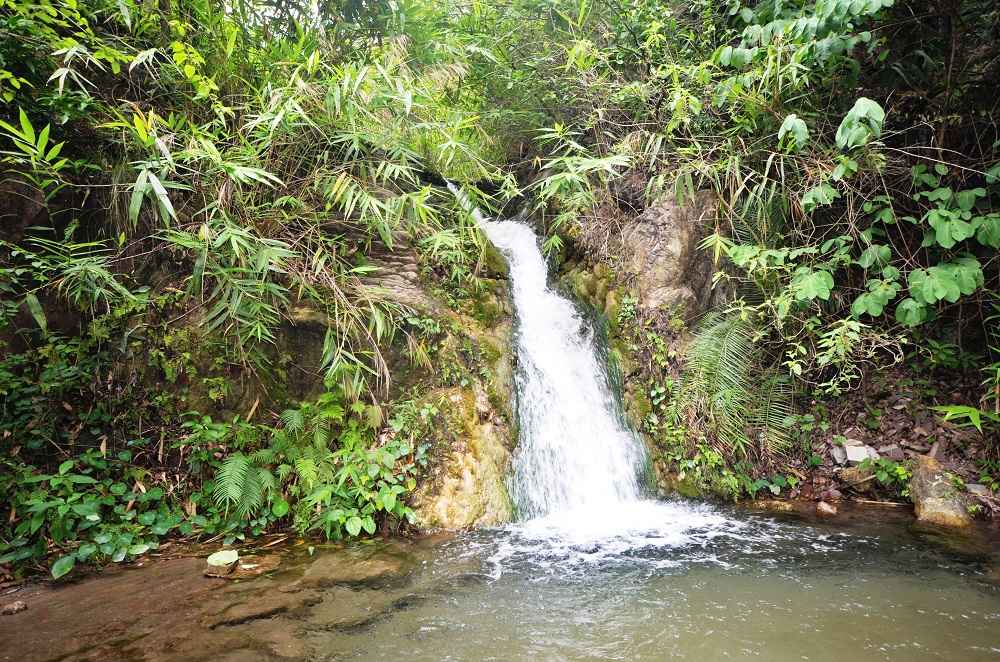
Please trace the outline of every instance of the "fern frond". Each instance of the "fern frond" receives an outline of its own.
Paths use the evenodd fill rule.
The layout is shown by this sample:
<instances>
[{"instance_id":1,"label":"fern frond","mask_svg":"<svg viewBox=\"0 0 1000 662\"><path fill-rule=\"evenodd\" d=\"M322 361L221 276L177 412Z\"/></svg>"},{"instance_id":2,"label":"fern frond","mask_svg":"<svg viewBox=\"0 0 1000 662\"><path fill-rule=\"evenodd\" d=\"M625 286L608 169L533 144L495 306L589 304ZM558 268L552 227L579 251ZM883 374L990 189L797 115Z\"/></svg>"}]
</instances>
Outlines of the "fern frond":
<instances>
[{"instance_id":1,"label":"fern frond","mask_svg":"<svg viewBox=\"0 0 1000 662\"><path fill-rule=\"evenodd\" d=\"M245 487L244 487L252 468L249 458L240 451L227 457L217 474L214 492L216 503L227 510L241 502Z\"/></svg>"}]
</instances>

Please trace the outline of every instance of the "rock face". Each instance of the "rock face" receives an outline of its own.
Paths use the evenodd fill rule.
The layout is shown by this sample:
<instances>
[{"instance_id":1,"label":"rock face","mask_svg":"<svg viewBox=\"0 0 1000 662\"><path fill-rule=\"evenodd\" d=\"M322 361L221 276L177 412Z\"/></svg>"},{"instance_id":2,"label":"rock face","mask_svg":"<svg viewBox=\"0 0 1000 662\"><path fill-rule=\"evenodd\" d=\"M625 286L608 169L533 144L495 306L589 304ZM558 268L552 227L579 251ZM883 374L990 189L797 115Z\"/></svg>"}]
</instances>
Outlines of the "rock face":
<instances>
[{"instance_id":1,"label":"rock face","mask_svg":"<svg viewBox=\"0 0 1000 662\"><path fill-rule=\"evenodd\" d=\"M709 309L723 294L712 288L712 277L717 270L709 254L699 249L698 245L705 238L707 225L714 219L717 199L710 191L700 191L682 205L672 196L648 208L623 230L622 241L623 272L635 279L640 305L648 309L682 306L689 317Z\"/></svg>"},{"instance_id":2,"label":"rock face","mask_svg":"<svg viewBox=\"0 0 1000 662\"><path fill-rule=\"evenodd\" d=\"M928 456L919 456L910 484L910 492L918 521L931 525L959 528L971 525L971 520L962 497L951 483L937 460Z\"/></svg>"},{"instance_id":3,"label":"rock face","mask_svg":"<svg viewBox=\"0 0 1000 662\"><path fill-rule=\"evenodd\" d=\"M448 307L420 277L416 261L401 254L379 257L369 285L389 298L439 322L447 336L439 342L425 372L411 370L408 359L402 356L386 357L400 388L416 387L422 390L441 376L442 368L464 363L468 371L460 386L444 386L425 391L419 402L439 411L434 420L431 466L410 501L420 529L465 529L508 522L513 514L505 480L515 442L512 341L512 312L506 278L506 263L491 245L485 258L487 288L476 295L475 301L459 310Z\"/></svg>"},{"instance_id":4,"label":"rock face","mask_svg":"<svg viewBox=\"0 0 1000 662\"><path fill-rule=\"evenodd\" d=\"M505 481L511 455L511 436L508 425L499 417L482 390L470 391L456 388L432 394L432 399L440 403L444 413L445 427L444 434L451 444L443 463L437 469L436 475L423 483L411 501L419 527L427 529L461 529L500 524L511 520L513 512Z\"/></svg>"}]
</instances>

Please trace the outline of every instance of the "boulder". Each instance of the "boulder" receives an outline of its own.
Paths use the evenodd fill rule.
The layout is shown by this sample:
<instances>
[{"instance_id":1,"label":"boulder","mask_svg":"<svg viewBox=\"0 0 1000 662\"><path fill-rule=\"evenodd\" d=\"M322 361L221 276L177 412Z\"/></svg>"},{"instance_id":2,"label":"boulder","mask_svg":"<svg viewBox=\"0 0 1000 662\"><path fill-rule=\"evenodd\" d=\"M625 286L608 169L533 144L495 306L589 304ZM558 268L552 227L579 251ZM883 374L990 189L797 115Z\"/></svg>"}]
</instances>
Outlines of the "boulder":
<instances>
[{"instance_id":1,"label":"boulder","mask_svg":"<svg viewBox=\"0 0 1000 662\"><path fill-rule=\"evenodd\" d=\"M887 458L895 462L900 462L905 459L905 455L901 447L897 444L888 444L890 445L885 445L878 448L878 454Z\"/></svg>"},{"instance_id":2,"label":"boulder","mask_svg":"<svg viewBox=\"0 0 1000 662\"><path fill-rule=\"evenodd\" d=\"M843 468L837 471L837 478L856 492L864 493L872 490L874 481L874 474L870 468L864 469L857 466Z\"/></svg>"},{"instance_id":3,"label":"boulder","mask_svg":"<svg viewBox=\"0 0 1000 662\"><path fill-rule=\"evenodd\" d=\"M966 485L966 491L972 494L979 496L990 496L991 493L988 487L982 484L970 483Z\"/></svg>"},{"instance_id":4,"label":"boulder","mask_svg":"<svg viewBox=\"0 0 1000 662\"><path fill-rule=\"evenodd\" d=\"M962 528L971 525L971 519L962 496L951 483L938 461L930 456L919 456L910 484L910 494L918 521L924 523L943 527Z\"/></svg>"},{"instance_id":5,"label":"boulder","mask_svg":"<svg viewBox=\"0 0 1000 662\"><path fill-rule=\"evenodd\" d=\"M640 306L649 309L682 307L688 317L693 317L707 310L724 298L722 292L713 288L713 275L718 270L710 254L697 248L709 231L706 227L714 220L718 201L714 193L702 191L680 204L675 196L669 196L648 208L623 230L621 252L623 271L635 280Z\"/></svg>"},{"instance_id":6,"label":"boulder","mask_svg":"<svg viewBox=\"0 0 1000 662\"><path fill-rule=\"evenodd\" d=\"M869 459L877 459L878 455L870 446L846 445L844 448L846 455L847 463L853 467Z\"/></svg>"}]
</instances>

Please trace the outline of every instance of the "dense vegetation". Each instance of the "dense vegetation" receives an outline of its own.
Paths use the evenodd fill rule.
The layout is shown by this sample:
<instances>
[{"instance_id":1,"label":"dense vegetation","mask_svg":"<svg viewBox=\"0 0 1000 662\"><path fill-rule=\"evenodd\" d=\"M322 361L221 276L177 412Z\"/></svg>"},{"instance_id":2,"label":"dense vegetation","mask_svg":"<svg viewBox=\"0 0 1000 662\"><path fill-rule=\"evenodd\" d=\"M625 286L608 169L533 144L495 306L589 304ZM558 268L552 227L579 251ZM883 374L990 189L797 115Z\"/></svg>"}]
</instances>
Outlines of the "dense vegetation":
<instances>
[{"instance_id":1,"label":"dense vegetation","mask_svg":"<svg viewBox=\"0 0 1000 662\"><path fill-rule=\"evenodd\" d=\"M709 467L736 494L753 493L792 452L793 395L839 395L857 387L871 367L889 365L921 347L979 377L982 399L945 406L941 414L995 436L1000 422L1000 259L1000 162L995 88L1000 78L1000 10L991 0L898 3L887 0L652 1L258 2L251 0L0 1L0 81L4 222L0 246L0 437L2 441L0 564L48 565L57 577L78 561L126 559L144 553L166 535L244 537L283 525L337 539L394 527L407 519L406 496L419 479L434 410L395 390L387 351L403 338L415 362L427 363L422 343L441 329L381 295L369 280L373 256L414 245L426 275L459 307L480 288L484 243L472 219L441 184L458 180L481 205L500 207L514 198L532 209L553 258L594 247L609 205L623 209L622 181L640 181L645 201L711 188L718 196L719 220L704 242L736 297L700 325L682 377L668 360L649 378L660 414L645 430L679 465ZM322 391L300 402L288 386L296 362L280 331L305 306L325 318ZM652 352L664 325L638 319L635 342Z\"/></svg>"}]
</instances>

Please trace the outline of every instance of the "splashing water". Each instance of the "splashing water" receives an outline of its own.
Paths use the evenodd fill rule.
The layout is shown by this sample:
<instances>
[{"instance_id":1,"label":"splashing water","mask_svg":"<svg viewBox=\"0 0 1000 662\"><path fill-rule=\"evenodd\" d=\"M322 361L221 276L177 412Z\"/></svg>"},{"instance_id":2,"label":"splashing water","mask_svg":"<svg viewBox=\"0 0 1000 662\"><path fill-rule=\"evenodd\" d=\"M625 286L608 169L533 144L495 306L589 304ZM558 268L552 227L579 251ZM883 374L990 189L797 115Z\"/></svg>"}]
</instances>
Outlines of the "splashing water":
<instances>
[{"instance_id":1,"label":"splashing water","mask_svg":"<svg viewBox=\"0 0 1000 662\"><path fill-rule=\"evenodd\" d=\"M517 381L520 437L511 484L513 498L521 518L532 518L575 510L591 513L638 500L640 489L638 476L644 457L642 445L620 419L598 359L592 329L586 324L573 304L547 286L547 267L538 246L536 237L528 226L514 221L482 221L486 234L510 261L513 300L518 316L517 351L519 366Z\"/></svg>"}]
</instances>

